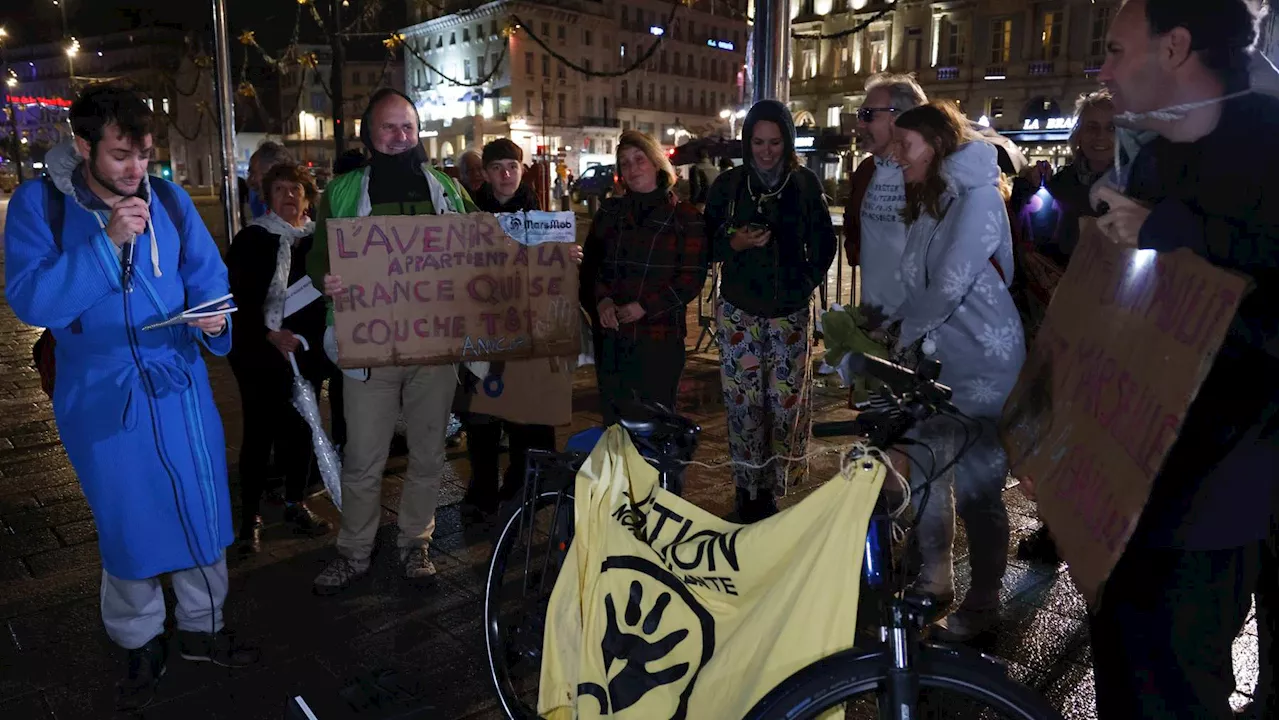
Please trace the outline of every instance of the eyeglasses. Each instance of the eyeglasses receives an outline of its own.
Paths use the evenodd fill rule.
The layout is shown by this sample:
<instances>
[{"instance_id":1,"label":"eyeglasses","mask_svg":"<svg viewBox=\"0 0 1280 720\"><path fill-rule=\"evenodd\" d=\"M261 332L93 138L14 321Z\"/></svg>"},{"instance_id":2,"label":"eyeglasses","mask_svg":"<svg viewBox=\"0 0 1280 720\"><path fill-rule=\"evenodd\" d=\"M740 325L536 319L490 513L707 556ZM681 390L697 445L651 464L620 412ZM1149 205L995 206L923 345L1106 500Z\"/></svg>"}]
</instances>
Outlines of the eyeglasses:
<instances>
[{"instance_id":1,"label":"eyeglasses","mask_svg":"<svg viewBox=\"0 0 1280 720\"><path fill-rule=\"evenodd\" d=\"M862 106L857 111L857 118L864 123L870 123L874 118L876 112L896 112L896 108L890 107L874 107Z\"/></svg>"}]
</instances>

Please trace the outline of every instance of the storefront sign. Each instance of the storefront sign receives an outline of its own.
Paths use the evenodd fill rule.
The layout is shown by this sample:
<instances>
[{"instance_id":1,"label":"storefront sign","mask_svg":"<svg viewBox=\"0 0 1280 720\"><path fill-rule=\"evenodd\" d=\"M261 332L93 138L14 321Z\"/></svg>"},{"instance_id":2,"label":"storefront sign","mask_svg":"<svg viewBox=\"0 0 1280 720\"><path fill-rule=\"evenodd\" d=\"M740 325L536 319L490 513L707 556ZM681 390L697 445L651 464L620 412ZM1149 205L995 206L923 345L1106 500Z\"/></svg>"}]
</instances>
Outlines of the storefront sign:
<instances>
[{"instance_id":1,"label":"storefront sign","mask_svg":"<svg viewBox=\"0 0 1280 720\"><path fill-rule=\"evenodd\" d=\"M1047 118L1044 124L1043 129L1050 130L1070 130L1074 128L1076 122L1075 118ZM1036 119L1024 119L1023 130L1042 130L1040 121Z\"/></svg>"},{"instance_id":2,"label":"storefront sign","mask_svg":"<svg viewBox=\"0 0 1280 720\"><path fill-rule=\"evenodd\" d=\"M347 368L571 356L579 354L579 312L576 268L569 256L567 245L575 240L574 213L531 212L527 213L371 217L331 220L327 224L332 272L341 276L348 292L335 299L334 310L340 365Z\"/></svg>"},{"instance_id":3,"label":"storefront sign","mask_svg":"<svg viewBox=\"0 0 1280 720\"><path fill-rule=\"evenodd\" d=\"M1213 266L1188 250L1163 253L1120 246L1103 237L1092 218L1082 220L1079 246L1057 288L1020 377L1005 406L1000 430L1014 476L1032 481L1039 509L1078 589L1093 606L1099 601L1106 581L1132 535L1164 460L1179 434L1186 413L1215 358L1246 287L1244 279Z\"/></svg>"},{"instance_id":4,"label":"storefront sign","mask_svg":"<svg viewBox=\"0 0 1280 720\"><path fill-rule=\"evenodd\" d=\"M732 51L736 48L732 42L724 41L720 41L708 39L706 43L708 47L716 48L728 51Z\"/></svg>"}]
</instances>

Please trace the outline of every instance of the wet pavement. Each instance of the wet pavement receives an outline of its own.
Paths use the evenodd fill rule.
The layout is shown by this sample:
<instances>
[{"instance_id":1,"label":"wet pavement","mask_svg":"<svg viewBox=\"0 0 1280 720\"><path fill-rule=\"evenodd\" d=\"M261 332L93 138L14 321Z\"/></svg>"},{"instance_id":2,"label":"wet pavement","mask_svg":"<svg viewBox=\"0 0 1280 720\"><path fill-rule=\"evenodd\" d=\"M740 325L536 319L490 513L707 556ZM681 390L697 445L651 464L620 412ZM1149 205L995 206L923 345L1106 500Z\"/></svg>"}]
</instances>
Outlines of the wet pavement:
<instances>
[{"instance_id":1,"label":"wet pavement","mask_svg":"<svg viewBox=\"0 0 1280 720\"><path fill-rule=\"evenodd\" d=\"M482 582L492 538L462 529L457 508L469 475L462 449L454 449L444 482L432 557L440 571L436 581L420 588L401 581L391 565L391 551L378 554L371 576L336 598L312 596L311 580L333 555L332 536L312 539L290 536L282 527L279 507L267 507L264 553L247 561L232 561L227 624L263 648L261 664L235 673L173 659L156 703L142 715L148 719L281 718L288 697L303 695L320 720L412 718L499 718L488 679L481 625ZM0 305L0 624L0 719L112 717L113 685L125 670L124 655L107 640L98 616L99 564L93 520L58 439L49 404L30 365L30 348L38 333ZM1085 607L1062 568L1032 566L1012 558L1004 587L1004 625L980 648L1006 659L1012 675L1043 693L1071 719L1094 717ZM704 432L697 460L714 465L729 460L715 354L694 353L681 388L681 410L701 424ZM233 487L241 428L238 391L225 360L210 361L213 388L226 426ZM727 515L733 494L727 470L693 467L686 478L688 499L713 512ZM598 423L591 370L582 369L574 387L574 426L561 429L560 436ZM391 547L405 459L391 460L384 485L382 547ZM1252 619L1235 647L1240 688L1250 690L1256 676L1256 630ZM1034 508L1014 488L1005 492L1015 542L1035 528ZM845 416L845 395L837 389L819 387L813 402L818 419ZM784 500L784 507L799 500L837 469L834 455L812 461L809 484ZM964 590L967 571L962 527L957 542L959 590ZM373 703L366 689L378 682L395 690ZM333 505L319 498L316 509L336 521ZM691 317L689 345L698 337L697 317ZM1232 704L1242 705L1246 698L1237 693Z\"/></svg>"}]
</instances>

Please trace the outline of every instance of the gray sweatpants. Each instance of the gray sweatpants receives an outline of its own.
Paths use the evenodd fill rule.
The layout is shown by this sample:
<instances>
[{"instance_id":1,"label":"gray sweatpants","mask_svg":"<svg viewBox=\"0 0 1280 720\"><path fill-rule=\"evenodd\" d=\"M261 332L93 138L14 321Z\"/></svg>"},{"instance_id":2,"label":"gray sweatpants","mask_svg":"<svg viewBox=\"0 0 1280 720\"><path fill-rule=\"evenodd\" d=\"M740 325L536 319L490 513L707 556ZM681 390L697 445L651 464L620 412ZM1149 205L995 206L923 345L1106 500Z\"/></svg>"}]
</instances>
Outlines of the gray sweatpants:
<instances>
[{"instance_id":1,"label":"gray sweatpants","mask_svg":"<svg viewBox=\"0 0 1280 720\"><path fill-rule=\"evenodd\" d=\"M128 580L114 577L104 570L101 587L101 610L106 632L113 642L127 649L140 648L163 631L166 617L165 599L159 576L142 580ZM223 625L222 612L228 585L227 568L224 555L215 564L173 572L170 576L177 602L175 616L179 630L204 633L220 631Z\"/></svg>"},{"instance_id":2,"label":"gray sweatpants","mask_svg":"<svg viewBox=\"0 0 1280 720\"><path fill-rule=\"evenodd\" d=\"M919 446L908 446L907 452L914 461L911 468L912 504L917 514L916 533L923 565L915 587L919 590L945 596L954 593L954 555L955 521L957 516L965 523L972 581L963 605L971 609L992 609L998 606L1002 579L1006 569L1010 530L1007 512L1002 497L1007 471L1007 456L1000 445L994 420L982 419L980 436L965 455L949 470L932 483L922 515L920 511L925 492L926 471L936 457L935 472L950 462L966 439L957 422L944 418L933 418L913 436L933 450L933 458ZM971 441L977 429L969 429Z\"/></svg>"}]
</instances>

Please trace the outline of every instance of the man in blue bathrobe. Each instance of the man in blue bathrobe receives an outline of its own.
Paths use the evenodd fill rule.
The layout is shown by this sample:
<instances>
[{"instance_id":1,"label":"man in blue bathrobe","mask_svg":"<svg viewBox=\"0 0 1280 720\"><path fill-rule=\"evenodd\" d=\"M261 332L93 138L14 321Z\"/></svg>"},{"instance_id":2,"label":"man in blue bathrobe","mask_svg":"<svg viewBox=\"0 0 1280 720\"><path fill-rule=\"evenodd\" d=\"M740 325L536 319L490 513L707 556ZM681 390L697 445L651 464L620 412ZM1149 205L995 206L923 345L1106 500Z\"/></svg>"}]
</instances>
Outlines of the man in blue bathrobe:
<instances>
[{"instance_id":1,"label":"man in blue bathrobe","mask_svg":"<svg viewBox=\"0 0 1280 720\"><path fill-rule=\"evenodd\" d=\"M237 644L222 626L222 609L228 584L224 550L233 540L222 425L212 394L200 348L224 356L232 345L226 314L150 330L143 327L228 295L228 275L217 248L188 195L176 185L146 174L152 148L153 114L133 91L101 86L87 90L71 105L70 120L76 138L51 150L46 159L48 177L27 181L15 191L8 209L5 253L8 302L22 322L51 329L57 344L53 407L60 435L94 515L103 565L101 611L108 636L128 651L128 675L119 687L121 708L137 709L150 703L169 654L163 634L166 610L159 576L170 573L175 594L179 652L186 659L235 668L256 661L255 652Z\"/></svg>"}]
</instances>

